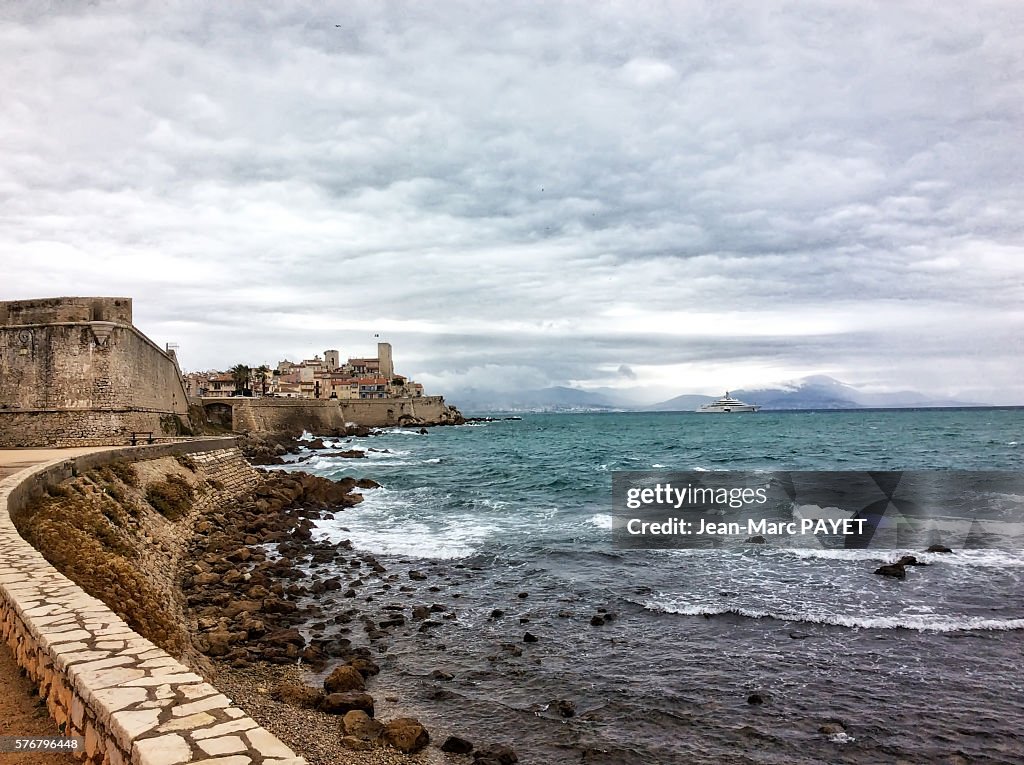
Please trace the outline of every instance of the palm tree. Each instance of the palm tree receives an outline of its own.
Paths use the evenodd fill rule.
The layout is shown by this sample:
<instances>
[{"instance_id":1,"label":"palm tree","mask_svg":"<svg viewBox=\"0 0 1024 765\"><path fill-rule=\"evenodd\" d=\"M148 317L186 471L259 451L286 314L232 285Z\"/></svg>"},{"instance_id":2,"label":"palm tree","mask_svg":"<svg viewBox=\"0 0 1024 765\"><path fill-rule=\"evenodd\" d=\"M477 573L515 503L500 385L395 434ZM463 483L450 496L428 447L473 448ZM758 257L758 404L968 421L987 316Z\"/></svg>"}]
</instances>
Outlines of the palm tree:
<instances>
[{"instance_id":1,"label":"palm tree","mask_svg":"<svg viewBox=\"0 0 1024 765\"><path fill-rule=\"evenodd\" d=\"M261 394L266 397L267 389L267 377L271 372L270 366L263 364L254 370L255 374L257 374L261 389Z\"/></svg>"},{"instance_id":2,"label":"palm tree","mask_svg":"<svg viewBox=\"0 0 1024 765\"><path fill-rule=\"evenodd\" d=\"M245 395L245 391L250 389L249 381L252 371L249 366L242 364L237 364L229 370L233 377L235 386L236 395Z\"/></svg>"}]
</instances>

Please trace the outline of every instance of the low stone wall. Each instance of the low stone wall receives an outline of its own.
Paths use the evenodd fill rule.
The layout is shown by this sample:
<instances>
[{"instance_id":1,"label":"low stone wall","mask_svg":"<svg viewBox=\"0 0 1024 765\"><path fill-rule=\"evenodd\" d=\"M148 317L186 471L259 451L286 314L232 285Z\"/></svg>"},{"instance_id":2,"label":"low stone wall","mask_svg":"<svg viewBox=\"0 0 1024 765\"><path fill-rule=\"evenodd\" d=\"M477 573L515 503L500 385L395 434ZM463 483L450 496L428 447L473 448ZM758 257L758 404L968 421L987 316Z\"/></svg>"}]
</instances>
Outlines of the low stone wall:
<instances>
[{"instance_id":1,"label":"low stone wall","mask_svg":"<svg viewBox=\"0 0 1024 765\"><path fill-rule=\"evenodd\" d=\"M305 765L291 750L236 707L212 685L134 631L99 600L89 595L47 563L41 554L20 537L10 517L35 497L73 476L118 460L143 460L188 454L207 469L226 466L222 476L226 490L243 491L252 479L239 471L234 439L206 439L190 442L101 451L37 465L0 481L0 636L11 648L18 662L38 689L63 734L85 737L85 761L91 765L176 765L186 763L213 765Z\"/></svg>"}]
</instances>

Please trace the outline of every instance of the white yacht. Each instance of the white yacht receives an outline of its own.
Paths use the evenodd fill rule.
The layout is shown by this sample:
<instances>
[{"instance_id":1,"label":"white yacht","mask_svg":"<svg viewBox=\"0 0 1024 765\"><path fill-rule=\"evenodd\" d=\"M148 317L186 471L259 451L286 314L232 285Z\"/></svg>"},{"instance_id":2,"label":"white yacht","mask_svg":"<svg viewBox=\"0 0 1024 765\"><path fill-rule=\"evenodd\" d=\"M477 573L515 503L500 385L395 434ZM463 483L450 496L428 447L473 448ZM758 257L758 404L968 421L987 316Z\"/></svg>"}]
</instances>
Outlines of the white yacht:
<instances>
[{"instance_id":1,"label":"white yacht","mask_svg":"<svg viewBox=\"0 0 1024 765\"><path fill-rule=\"evenodd\" d=\"M699 413L726 413L749 412L755 412L759 410L761 406L748 404L731 397L728 390L723 397L713 402L700 406L696 411Z\"/></svg>"}]
</instances>

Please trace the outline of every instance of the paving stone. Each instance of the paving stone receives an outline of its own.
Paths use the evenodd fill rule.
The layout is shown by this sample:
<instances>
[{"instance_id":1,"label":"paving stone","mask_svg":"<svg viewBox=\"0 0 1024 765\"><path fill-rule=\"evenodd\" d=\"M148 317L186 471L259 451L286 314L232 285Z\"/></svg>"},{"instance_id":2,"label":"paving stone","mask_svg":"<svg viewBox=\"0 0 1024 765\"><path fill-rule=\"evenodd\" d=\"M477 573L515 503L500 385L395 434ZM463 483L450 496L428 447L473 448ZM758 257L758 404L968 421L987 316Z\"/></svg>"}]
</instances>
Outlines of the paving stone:
<instances>
[{"instance_id":1,"label":"paving stone","mask_svg":"<svg viewBox=\"0 0 1024 765\"><path fill-rule=\"evenodd\" d=\"M157 729L158 732L164 732L197 728L209 725L216 722L216 718L212 715L206 712L200 712L184 717L172 719L160 725Z\"/></svg>"},{"instance_id":2,"label":"paving stone","mask_svg":"<svg viewBox=\"0 0 1024 765\"><path fill-rule=\"evenodd\" d=\"M124 685L128 687L133 687L137 686L146 687L153 687L167 684L188 683L202 681L201 677L193 673L187 672L180 672L176 674L162 674L154 676L146 676L133 680L125 682ZM156 668L153 672L158 672L162 669L168 668ZM176 669L186 669L180 666Z\"/></svg>"},{"instance_id":3,"label":"paving stone","mask_svg":"<svg viewBox=\"0 0 1024 765\"><path fill-rule=\"evenodd\" d=\"M261 727L246 732L245 735L251 744L262 754L267 757L280 757L285 758L294 756L294 752L277 738Z\"/></svg>"},{"instance_id":4,"label":"paving stone","mask_svg":"<svg viewBox=\"0 0 1024 765\"><path fill-rule=\"evenodd\" d=\"M123 711L116 712L111 715L111 723L114 733L126 741L132 739L155 728L159 723L160 709L146 709L145 710Z\"/></svg>"},{"instance_id":5,"label":"paving stone","mask_svg":"<svg viewBox=\"0 0 1024 765\"><path fill-rule=\"evenodd\" d=\"M250 765L252 759L246 755L232 756L196 761L191 765Z\"/></svg>"},{"instance_id":6,"label":"paving stone","mask_svg":"<svg viewBox=\"0 0 1024 765\"><path fill-rule=\"evenodd\" d=\"M122 667L108 668L81 672L77 675L76 683L93 690L118 686L132 680L139 679L145 675L144 670Z\"/></svg>"},{"instance_id":7,"label":"paving stone","mask_svg":"<svg viewBox=\"0 0 1024 765\"><path fill-rule=\"evenodd\" d=\"M248 746L240 737L234 736L223 737L200 741L198 745L206 754L212 756L230 754L247 751Z\"/></svg>"},{"instance_id":8,"label":"paving stone","mask_svg":"<svg viewBox=\"0 0 1024 765\"><path fill-rule=\"evenodd\" d=\"M228 707L231 703L230 699L222 694L218 694L198 701L173 707L171 713L174 716L183 716L213 709L222 709Z\"/></svg>"},{"instance_id":9,"label":"paving stone","mask_svg":"<svg viewBox=\"0 0 1024 765\"><path fill-rule=\"evenodd\" d=\"M142 688L123 689L115 687L95 691L92 696L96 701L103 704L110 713L129 707L146 700L147 696L146 689Z\"/></svg>"},{"instance_id":10,"label":"paving stone","mask_svg":"<svg viewBox=\"0 0 1024 765\"><path fill-rule=\"evenodd\" d=\"M196 741L208 738L216 737L235 732L242 731L256 727L256 723L247 717L243 717L235 720L217 725L206 729L193 731L192 738Z\"/></svg>"},{"instance_id":11,"label":"paving stone","mask_svg":"<svg viewBox=\"0 0 1024 765\"><path fill-rule=\"evenodd\" d=\"M173 734L136 741L133 748L137 754L140 765L175 765L188 762L192 759L191 749L186 739L179 735Z\"/></svg>"}]
</instances>

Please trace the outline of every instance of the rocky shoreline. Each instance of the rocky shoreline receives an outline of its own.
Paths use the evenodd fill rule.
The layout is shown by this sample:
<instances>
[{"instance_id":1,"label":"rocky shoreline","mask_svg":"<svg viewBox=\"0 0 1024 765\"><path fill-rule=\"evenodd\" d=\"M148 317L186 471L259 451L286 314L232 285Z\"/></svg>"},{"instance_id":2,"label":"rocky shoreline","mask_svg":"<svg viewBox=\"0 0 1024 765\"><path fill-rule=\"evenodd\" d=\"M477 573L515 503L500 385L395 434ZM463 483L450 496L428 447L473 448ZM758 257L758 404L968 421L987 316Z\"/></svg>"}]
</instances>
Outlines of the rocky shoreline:
<instances>
[{"instance_id":1,"label":"rocky shoreline","mask_svg":"<svg viewBox=\"0 0 1024 765\"><path fill-rule=\"evenodd\" d=\"M363 500L359 490L378 487L371 479L333 481L297 471L265 471L250 500L208 515L196 524L193 544L181 567L180 583L195 649L210 659L216 683L246 711L316 765L341 762L378 763L459 762L483 765L507 765L518 761L513 749L499 742L478 746L457 735L432 736L418 720L403 715L379 722L381 705L401 712L401 699L394 695L380 698L377 678L392 630L416 627L422 633L442 619L457 618L453 609L435 604L394 604L371 612L372 593L394 592L408 599L425 576L420 572L392 573L372 555L355 552L349 544L313 541L314 522L351 508ZM253 462L276 462L284 454L297 452L300 444L289 438L245 442L244 450Z\"/></svg>"}]
</instances>

